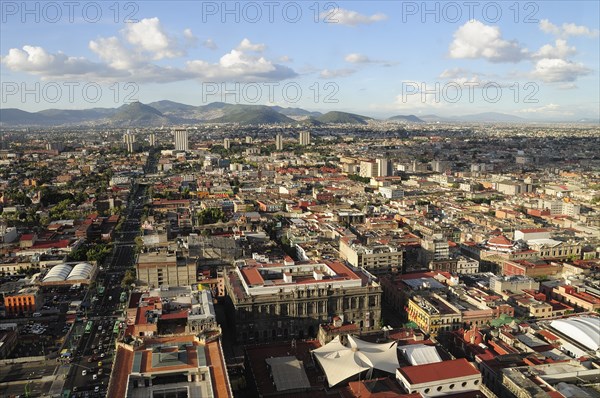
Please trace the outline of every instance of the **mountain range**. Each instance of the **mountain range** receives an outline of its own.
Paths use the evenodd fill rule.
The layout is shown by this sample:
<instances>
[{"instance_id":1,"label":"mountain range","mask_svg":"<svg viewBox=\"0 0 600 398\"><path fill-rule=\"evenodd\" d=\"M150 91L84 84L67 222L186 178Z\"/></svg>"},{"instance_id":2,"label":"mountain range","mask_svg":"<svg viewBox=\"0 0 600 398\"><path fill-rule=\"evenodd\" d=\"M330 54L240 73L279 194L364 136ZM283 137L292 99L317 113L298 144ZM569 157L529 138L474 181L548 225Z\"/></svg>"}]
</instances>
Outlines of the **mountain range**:
<instances>
[{"instance_id":1,"label":"mountain range","mask_svg":"<svg viewBox=\"0 0 600 398\"><path fill-rule=\"evenodd\" d=\"M31 126L50 127L85 126L104 127L154 127L168 125L208 123L236 123L242 125L275 124L297 124L309 126L315 126L327 124L358 124L365 125L372 122L404 123L456 123L460 122L481 123L522 123L530 120L508 114L492 112L450 117L443 117L435 115L426 115L418 117L414 115L399 115L384 119L377 119L352 113L333 111L325 113L310 111L300 108L287 108L276 106L230 104L219 101L200 106L188 105L166 100L145 104L135 102L115 108L95 108L79 110L50 109L37 112L27 112L16 108L0 109L0 126L5 127Z\"/></svg>"}]
</instances>

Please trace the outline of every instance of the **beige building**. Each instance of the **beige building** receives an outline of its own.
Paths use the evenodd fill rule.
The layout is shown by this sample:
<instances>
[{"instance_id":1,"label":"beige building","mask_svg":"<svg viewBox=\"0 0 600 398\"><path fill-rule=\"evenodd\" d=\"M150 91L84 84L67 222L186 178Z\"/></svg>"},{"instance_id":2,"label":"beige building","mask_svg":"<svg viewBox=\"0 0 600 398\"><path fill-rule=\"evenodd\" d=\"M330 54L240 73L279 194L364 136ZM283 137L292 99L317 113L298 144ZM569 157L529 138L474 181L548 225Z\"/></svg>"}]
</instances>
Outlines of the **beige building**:
<instances>
[{"instance_id":1,"label":"beige building","mask_svg":"<svg viewBox=\"0 0 600 398\"><path fill-rule=\"evenodd\" d=\"M144 253L140 254L136 267L136 271L137 279L151 287L166 286L186 286L197 282L197 266L195 260L184 257L179 257L174 254L151 252L153 253Z\"/></svg>"},{"instance_id":2,"label":"beige building","mask_svg":"<svg viewBox=\"0 0 600 398\"><path fill-rule=\"evenodd\" d=\"M362 267L372 274L377 275L393 273L399 272L402 268L403 260L403 251L399 248L388 245L363 245L349 238L342 238L339 243L340 257L345 260L354 267Z\"/></svg>"}]
</instances>

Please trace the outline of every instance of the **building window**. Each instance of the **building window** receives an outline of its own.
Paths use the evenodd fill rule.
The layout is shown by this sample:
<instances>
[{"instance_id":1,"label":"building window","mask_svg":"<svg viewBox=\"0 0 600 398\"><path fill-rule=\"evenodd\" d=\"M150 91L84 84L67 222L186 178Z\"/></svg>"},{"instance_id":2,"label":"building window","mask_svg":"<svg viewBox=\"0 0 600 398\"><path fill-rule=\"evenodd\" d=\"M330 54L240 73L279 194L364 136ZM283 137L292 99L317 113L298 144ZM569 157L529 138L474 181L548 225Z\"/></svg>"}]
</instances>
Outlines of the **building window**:
<instances>
[{"instance_id":1,"label":"building window","mask_svg":"<svg viewBox=\"0 0 600 398\"><path fill-rule=\"evenodd\" d=\"M461 385L464 389L465 386L466 388L467 382L463 382Z\"/></svg>"},{"instance_id":2,"label":"building window","mask_svg":"<svg viewBox=\"0 0 600 398\"><path fill-rule=\"evenodd\" d=\"M439 392L441 391L443 387L441 386L439 386L435 389Z\"/></svg>"},{"instance_id":3,"label":"building window","mask_svg":"<svg viewBox=\"0 0 600 398\"><path fill-rule=\"evenodd\" d=\"M454 384L450 384L449 386L449 390L450 388L451 390L456 386Z\"/></svg>"}]
</instances>

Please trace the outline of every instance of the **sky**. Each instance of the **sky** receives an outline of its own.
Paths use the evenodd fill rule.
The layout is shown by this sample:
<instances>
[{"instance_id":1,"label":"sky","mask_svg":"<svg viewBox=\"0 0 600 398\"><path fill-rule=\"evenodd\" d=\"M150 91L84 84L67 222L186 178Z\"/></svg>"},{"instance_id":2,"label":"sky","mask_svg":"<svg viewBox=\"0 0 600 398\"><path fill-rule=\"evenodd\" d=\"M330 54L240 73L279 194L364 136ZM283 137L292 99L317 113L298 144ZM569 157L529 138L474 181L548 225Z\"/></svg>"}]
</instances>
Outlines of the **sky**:
<instances>
[{"instance_id":1,"label":"sky","mask_svg":"<svg viewBox=\"0 0 600 398\"><path fill-rule=\"evenodd\" d=\"M145 103L166 100L201 106L215 101L295 107L318 111L341 110L377 117L412 114L447 116L499 111L534 120L574 120L600 117L600 56L599 29L600 1L335 1L265 1L219 1L41 2L1 1L0 51L1 107L35 111L52 108L75 109L121 106L136 100Z\"/></svg>"}]
</instances>

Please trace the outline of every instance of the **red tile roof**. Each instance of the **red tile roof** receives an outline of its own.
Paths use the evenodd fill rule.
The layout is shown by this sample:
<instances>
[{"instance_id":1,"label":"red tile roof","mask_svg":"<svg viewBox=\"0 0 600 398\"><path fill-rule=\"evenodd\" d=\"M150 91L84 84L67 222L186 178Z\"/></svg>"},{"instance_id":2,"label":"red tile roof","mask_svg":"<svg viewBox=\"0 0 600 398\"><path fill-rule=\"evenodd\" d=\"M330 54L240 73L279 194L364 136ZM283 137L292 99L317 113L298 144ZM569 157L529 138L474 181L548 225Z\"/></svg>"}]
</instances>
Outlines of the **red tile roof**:
<instances>
[{"instance_id":1,"label":"red tile roof","mask_svg":"<svg viewBox=\"0 0 600 398\"><path fill-rule=\"evenodd\" d=\"M243 268L241 271L244 278L249 285L262 285L264 284L264 280L260 274L260 272L255 268Z\"/></svg>"},{"instance_id":2,"label":"red tile roof","mask_svg":"<svg viewBox=\"0 0 600 398\"><path fill-rule=\"evenodd\" d=\"M410 366L399 368L399 371L404 377L408 381L412 384L419 384L463 377L467 376L480 375L480 372L465 359L463 358L453 360L414 366Z\"/></svg>"}]
</instances>

